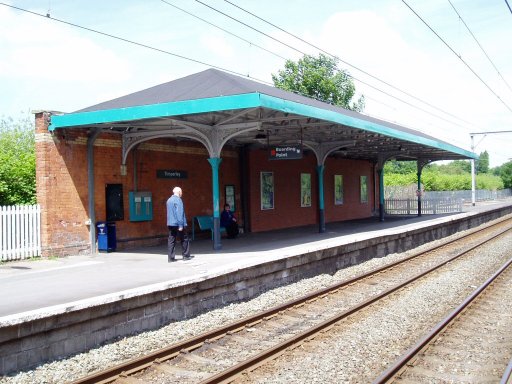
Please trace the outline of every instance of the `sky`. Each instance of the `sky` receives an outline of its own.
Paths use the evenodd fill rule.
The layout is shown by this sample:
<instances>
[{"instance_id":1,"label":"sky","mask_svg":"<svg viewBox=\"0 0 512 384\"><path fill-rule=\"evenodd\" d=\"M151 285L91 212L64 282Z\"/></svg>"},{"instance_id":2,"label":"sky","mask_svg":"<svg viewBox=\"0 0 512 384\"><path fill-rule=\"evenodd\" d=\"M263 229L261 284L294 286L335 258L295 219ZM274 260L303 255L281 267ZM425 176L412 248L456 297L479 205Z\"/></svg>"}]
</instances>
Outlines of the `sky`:
<instances>
[{"instance_id":1,"label":"sky","mask_svg":"<svg viewBox=\"0 0 512 384\"><path fill-rule=\"evenodd\" d=\"M283 68L286 59L297 61L305 54L318 55L321 50L340 59L339 66L353 77L358 95L365 95L365 114L418 130L471 151L471 133L512 130L512 13L504 0L231 0L114 0L104 1L12 0L0 3L0 118L16 118L35 110L71 112L108 100L214 67L271 84L271 76ZM491 168L500 165L512 159L512 133L474 135L474 152L489 152ZM118 39L56 21L56 19L122 38ZM9 5L50 17L43 17L14 9Z\"/></svg>"}]
</instances>

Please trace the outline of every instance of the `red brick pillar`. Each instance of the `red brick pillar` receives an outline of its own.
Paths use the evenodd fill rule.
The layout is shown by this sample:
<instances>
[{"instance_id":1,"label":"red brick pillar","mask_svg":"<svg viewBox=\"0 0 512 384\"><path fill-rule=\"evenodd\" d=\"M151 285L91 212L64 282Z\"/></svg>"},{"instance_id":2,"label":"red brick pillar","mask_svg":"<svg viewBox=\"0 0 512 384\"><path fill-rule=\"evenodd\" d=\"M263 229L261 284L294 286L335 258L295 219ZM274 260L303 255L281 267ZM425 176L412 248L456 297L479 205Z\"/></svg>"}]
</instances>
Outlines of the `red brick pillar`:
<instances>
[{"instance_id":1,"label":"red brick pillar","mask_svg":"<svg viewBox=\"0 0 512 384\"><path fill-rule=\"evenodd\" d=\"M49 204L48 199L50 191L50 187L51 183L49 182L50 166L49 154L53 145L53 140L51 135L48 131L48 126L49 112L35 112L35 144L36 166L36 191L37 201L41 208L41 230L42 256L48 256L47 251L49 240L49 227L48 214Z\"/></svg>"},{"instance_id":2,"label":"red brick pillar","mask_svg":"<svg viewBox=\"0 0 512 384\"><path fill-rule=\"evenodd\" d=\"M42 257L70 255L88 252L90 248L88 239L89 229L86 223L88 215L84 202L87 198L86 141L82 138L83 134L72 130L53 133L48 131L51 116L51 112L41 111L35 113L35 142L36 164L36 189L37 201L41 208L41 229Z\"/></svg>"}]
</instances>

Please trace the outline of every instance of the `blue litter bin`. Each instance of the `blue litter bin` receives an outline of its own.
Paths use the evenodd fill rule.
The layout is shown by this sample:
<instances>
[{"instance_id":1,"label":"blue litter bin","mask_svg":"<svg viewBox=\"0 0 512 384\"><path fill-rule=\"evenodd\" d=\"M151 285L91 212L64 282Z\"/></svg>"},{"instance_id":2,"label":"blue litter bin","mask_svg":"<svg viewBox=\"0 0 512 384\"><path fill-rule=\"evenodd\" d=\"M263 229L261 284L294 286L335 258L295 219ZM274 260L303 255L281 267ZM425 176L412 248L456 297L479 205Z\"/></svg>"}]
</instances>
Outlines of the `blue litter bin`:
<instances>
[{"instance_id":1,"label":"blue litter bin","mask_svg":"<svg viewBox=\"0 0 512 384\"><path fill-rule=\"evenodd\" d=\"M115 222L97 222L96 227L97 231L98 251L101 252L111 252L116 250L116 229Z\"/></svg>"}]
</instances>

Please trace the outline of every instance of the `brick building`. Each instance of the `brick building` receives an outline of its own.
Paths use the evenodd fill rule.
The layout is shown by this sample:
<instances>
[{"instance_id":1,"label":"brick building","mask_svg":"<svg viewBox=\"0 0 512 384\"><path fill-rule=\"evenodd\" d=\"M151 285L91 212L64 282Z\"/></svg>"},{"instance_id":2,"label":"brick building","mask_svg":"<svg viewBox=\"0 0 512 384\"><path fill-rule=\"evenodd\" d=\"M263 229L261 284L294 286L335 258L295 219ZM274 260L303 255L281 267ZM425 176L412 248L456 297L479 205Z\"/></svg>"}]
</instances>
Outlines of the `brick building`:
<instances>
[{"instance_id":1,"label":"brick building","mask_svg":"<svg viewBox=\"0 0 512 384\"><path fill-rule=\"evenodd\" d=\"M418 160L420 175L422 166L433 160L475 158L474 154L416 131L215 70L209 70L68 114L45 111L36 112L37 198L42 210L42 231L43 255L64 255L95 251L96 222L115 222L118 249L162 243L167 237L165 203L175 185L179 185L184 191L183 197L190 227L194 216L213 216L215 229L213 247L220 250L219 212L225 201L232 203L245 231L255 232L315 224L323 231L329 222L369 217L378 214L383 218L382 206L383 164L387 159Z\"/></svg>"}]
</instances>

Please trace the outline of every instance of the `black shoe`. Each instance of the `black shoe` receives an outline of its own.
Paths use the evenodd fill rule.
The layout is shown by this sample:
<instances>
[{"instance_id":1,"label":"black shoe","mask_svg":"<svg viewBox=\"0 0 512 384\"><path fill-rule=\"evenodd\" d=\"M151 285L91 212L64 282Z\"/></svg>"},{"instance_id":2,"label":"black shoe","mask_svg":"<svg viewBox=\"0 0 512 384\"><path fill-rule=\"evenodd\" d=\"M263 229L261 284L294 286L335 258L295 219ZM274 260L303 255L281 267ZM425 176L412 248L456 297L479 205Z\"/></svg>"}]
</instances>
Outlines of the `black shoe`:
<instances>
[{"instance_id":1,"label":"black shoe","mask_svg":"<svg viewBox=\"0 0 512 384\"><path fill-rule=\"evenodd\" d=\"M168 258L168 262L171 263L171 262L175 262L178 261L174 258Z\"/></svg>"},{"instance_id":2,"label":"black shoe","mask_svg":"<svg viewBox=\"0 0 512 384\"><path fill-rule=\"evenodd\" d=\"M183 257L183 260L190 260L195 257L191 255L187 257Z\"/></svg>"}]
</instances>

